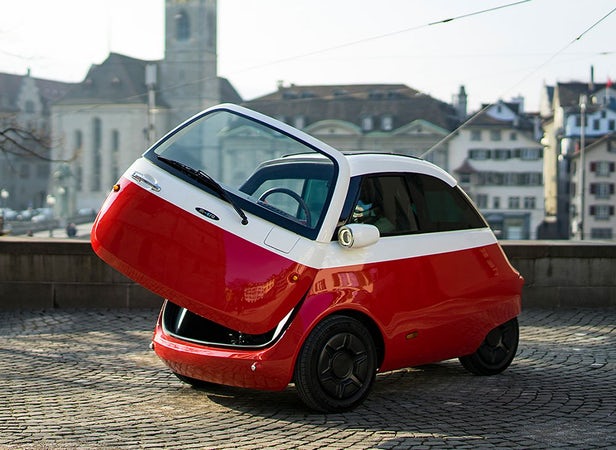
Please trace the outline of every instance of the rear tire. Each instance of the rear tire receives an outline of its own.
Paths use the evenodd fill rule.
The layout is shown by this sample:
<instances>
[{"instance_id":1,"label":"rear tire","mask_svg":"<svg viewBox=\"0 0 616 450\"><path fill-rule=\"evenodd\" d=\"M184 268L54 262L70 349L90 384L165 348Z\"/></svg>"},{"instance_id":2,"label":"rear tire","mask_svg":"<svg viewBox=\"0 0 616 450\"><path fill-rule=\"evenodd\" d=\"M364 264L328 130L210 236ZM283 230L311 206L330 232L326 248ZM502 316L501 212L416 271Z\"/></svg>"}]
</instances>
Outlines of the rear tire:
<instances>
[{"instance_id":1,"label":"rear tire","mask_svg":"<svg viewBox=\"0 0 616 450\"><path fill-rule=\"evenodd\" d=\"M494 375L503 372L511 363L516 354L519 340L519 327L517 317L491 330L476 352L470 355L458 358L464 368L470 372L477 375Z\"/></svg>"},{"instance_id":2,"label":"rear tire","mask_svg":"<svg viewBox=\"0 0 616 450\"><path fill-rule=\"evenodd\" d=\"M360 321L347 316L335 315L326 318L317 325L307 338L299 353L295 371L295 384L301 400L311 409L322 412L339 412L351 410L363 402L370 390L376 375L377 357L375 343L369 331Z\"/></svg>"}]
</instances>

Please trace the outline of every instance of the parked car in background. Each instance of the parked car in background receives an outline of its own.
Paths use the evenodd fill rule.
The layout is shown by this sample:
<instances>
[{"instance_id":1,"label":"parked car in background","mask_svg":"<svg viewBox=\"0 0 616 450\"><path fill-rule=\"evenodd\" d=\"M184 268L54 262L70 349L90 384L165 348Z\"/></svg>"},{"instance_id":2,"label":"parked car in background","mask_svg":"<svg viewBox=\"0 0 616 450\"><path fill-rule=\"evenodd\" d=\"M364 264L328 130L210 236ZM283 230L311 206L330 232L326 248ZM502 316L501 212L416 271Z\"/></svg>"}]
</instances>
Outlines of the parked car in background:
<instances>
[{"instance_id":1,"label":"parked car in background","mask_svg":"<svg viewBox=\"0 0 616 450\"><path fill-rule=\"evenodd\" d=\"M108 196L94 224L91 239L94 250L104 261L166 299L153 334L153 350L180 379L197 387L211 383L278 391L294 383L300 397L311 409L333 413L354 408L366 398L377 373L459 357L464 367L478 375L494 375L506 369L515 357L519 338L517 317L520 313L523 278L509 263L487 223L449 174L428 162L412 157L376 153L344 154L298 130L269 117L235 105L221 105L209 109L183 123L159 141L128 169Z\"/></svg>"}]
</instances>

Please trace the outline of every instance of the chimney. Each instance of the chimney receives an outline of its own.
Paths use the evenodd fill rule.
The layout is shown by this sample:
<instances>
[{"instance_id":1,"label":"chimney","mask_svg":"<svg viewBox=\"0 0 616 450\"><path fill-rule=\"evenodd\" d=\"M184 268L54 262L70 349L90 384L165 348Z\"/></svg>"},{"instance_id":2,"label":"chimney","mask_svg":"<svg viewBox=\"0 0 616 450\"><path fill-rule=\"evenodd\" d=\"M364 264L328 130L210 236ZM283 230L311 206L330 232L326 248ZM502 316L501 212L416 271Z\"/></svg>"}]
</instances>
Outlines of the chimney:
<instances>
[{"instance_id":1,"label":"chimney","mask_svg":"<svg viewBox=\"0 0 616 450\"><path fill-rule=\"evenodd\" d=\"M590 78L589 87L589 91L591 94L594 90L594 67L592 64L590 67Z\"/></svg>"}]
</instances>

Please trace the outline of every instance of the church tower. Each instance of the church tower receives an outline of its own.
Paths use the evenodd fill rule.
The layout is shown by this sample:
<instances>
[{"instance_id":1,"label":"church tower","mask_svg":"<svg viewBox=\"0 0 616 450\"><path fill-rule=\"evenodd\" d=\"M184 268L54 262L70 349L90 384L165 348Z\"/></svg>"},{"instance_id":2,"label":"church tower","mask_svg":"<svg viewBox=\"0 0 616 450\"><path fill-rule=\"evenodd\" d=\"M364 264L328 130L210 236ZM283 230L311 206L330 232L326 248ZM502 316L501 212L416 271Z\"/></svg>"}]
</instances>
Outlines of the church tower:
<instances>
[{"instance_id":1,"label":"church tower","mask_svg":"<svg viewBox=\"0 0 616 450\"><path fill-rule=\"evenodd\" d=\"M162 96L171 109L170 119L173 126L194 114L221 101L219 81L217 74L217 0L166 0L165 37L165 56L161 69L161 82L159 88L162 92Z\"/></svg>"}]
</instances>

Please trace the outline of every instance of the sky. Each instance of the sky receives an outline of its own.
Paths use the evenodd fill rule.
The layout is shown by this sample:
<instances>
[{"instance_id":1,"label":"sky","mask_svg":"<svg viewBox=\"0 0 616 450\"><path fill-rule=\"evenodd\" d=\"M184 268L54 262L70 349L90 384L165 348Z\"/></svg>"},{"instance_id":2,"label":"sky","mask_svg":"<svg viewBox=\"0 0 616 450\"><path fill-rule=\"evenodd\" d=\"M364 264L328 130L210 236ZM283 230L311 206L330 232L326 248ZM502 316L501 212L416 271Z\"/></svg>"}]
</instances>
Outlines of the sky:
<instances>
[{"instance_id":1,"label":"sky","mask_svg":"<svg viewBox=\"0 0 616 450\"><path fill-rule=\"evenodd\" d=\"M613 0L318 0L218 0L218 73L229 80L246 101L274 91L279 81L301 85L332 84L402 83L446 102L464 85L469 98L469 110L478 109L481 104L524 96L526 111L538 111L541 86L570 81L588 81L593 65L595 81L602 83L616 78L616 4ZM23 74L30 68L33 77L72 82L82 81L91 65L101 63L111 51L146 60L162 59L164 54L164 0L0 0L0 72Z\"/></svg>"}]
</instances>

